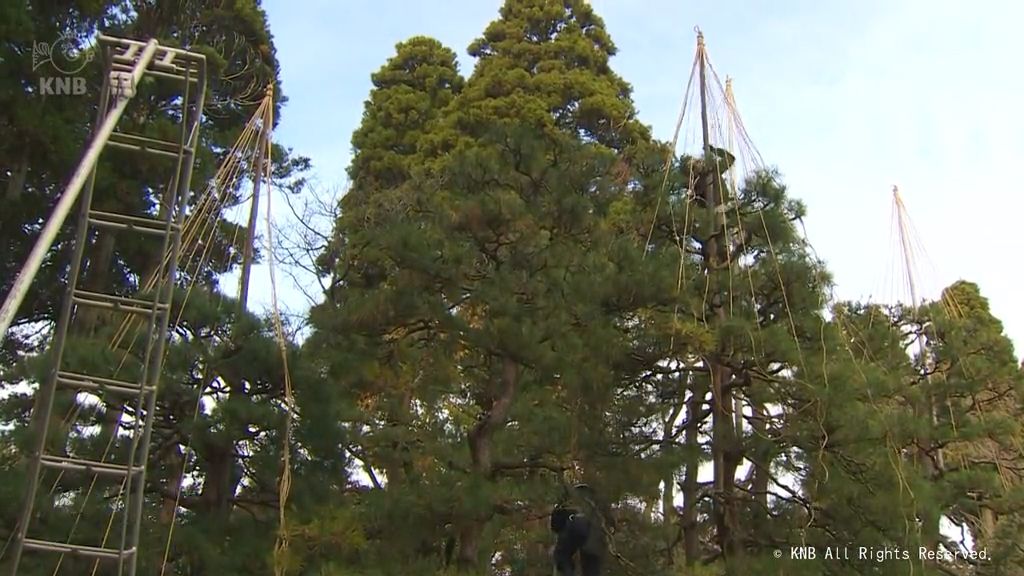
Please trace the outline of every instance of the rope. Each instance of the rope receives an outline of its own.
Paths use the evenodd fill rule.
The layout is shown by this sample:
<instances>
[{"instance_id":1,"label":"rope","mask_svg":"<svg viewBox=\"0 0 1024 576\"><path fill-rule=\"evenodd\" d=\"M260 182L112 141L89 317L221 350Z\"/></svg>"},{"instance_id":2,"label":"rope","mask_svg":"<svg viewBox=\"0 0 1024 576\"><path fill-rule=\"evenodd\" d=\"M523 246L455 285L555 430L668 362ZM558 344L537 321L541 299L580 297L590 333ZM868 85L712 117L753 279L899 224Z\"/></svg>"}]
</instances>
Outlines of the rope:
<instances>
[{"instance_id":1,"label":"rope","mask_svg":"<svg viewBox=\"0 0 1024 576\"><path fill-rule=\"evenodd\" d=\"M182 454L183 459L181 470L176 485L176 491L174 505L162 560L160 576L164 575L169 562L171 549L185 477L188 472L188 460L193 451L193 439L191 435ZM257 147L260 143L258 120L266 118L267 110L270 105L265 98L251 118L246 128L245 147L253 138ZM204 390L198 392L193 412L192 424L195 425L201 412L201 406ZM236 162L237 156L231 155L230 159L233 163L236 173L242 169L242 162ZM233 246L237 241L240 228L236 227L232 241ZM254 149L246 158L254 159L257 155ZM225 187L225 191L231 188ZM211 221L217 223L216 219ZM219 212L214 210L214 214ZM208 241L208 245L213 243Z\"/></svg>"},{"instance_id":2,"label":"rope","mask_svg":"<svg viewBox=\"0 0 1024 576\"><path fill-rule=\"evenodd\" d=\"M678 144L680 132L683 124L692 86L699 64L699 52L694 58L689 79L685 91L670 147L666 155L665 170L661 186L660 193L657 200L654 214L644 247L643 257L645 258L647 254L656 224L662 198L667 187L668 179L672 169L674 161L676 148Z\"/></svg>"},{"instance_id":3,"label":"rope","mask_svg":"<svg viewBox=\"0 0 1024 576\"><path fill-rule=\"evenodd\" d=\"M286 512L291 483L290 447L292 436L294 405L292 385L288 361L287 344L278 303L273 240L273 230L271 210L270 143L269 137L266 141L267 148L265 156L267 160L265 177L268 184L266 218L266 228L273 321L280 352L284 377L285 431L282 446L282 472L279 487L279 525L277 539L274 550L274 568L276 576L284 576L287 571L287 555L289 547ZM273 124L273 109L271 105L267 111L267 120L265 126L269 129ZM268 89L268 100L272 93L272 84Z\"/></svg>"},{"instance_id":4,"label":"rope","mask_svg":"<svg viewBox=\"0 0 1024 576\"><path fill-rule=\"evenodd\" d=\"M169 559L172 541L177 518L180 501L184 484L184 478L187 472L188 460L192 453L193 437L190 435L182 455L182 468L176 483L176 490L174 504L163 556L160 575L164 575ZM197 392L195 405L193 411L192 424L194 428L201 410L205 389L201 387ZM233 245L237 241L240 229L236 227L232 240ZM186 294L186 301L196 283L194 278ZM182 306L176 324L180 322L184 313L184 306ZM207 249L203 255L201 263L206 262ZM214 229L210 237L213 238Z\"/></svg>"}]
</instances>

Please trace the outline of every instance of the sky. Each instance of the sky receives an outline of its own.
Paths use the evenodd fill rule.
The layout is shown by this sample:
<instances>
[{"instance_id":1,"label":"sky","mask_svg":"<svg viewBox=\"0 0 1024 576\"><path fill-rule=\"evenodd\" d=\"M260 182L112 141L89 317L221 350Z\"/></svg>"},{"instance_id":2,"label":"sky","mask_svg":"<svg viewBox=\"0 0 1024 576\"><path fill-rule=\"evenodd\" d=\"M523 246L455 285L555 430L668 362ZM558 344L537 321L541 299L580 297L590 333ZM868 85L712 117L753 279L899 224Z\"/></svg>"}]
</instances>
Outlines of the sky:
<instances>
[{"instance_id":1,"label":"sky","mask_svg":"<svg viewBox=\"0 0 1024 576\"><path fill-rule=\"evenodd\" d=\"M1020 354L1024 344L1024 313L1015 301L1012 279L1022 243L1015 224L1024 206L1014 161L1024 157L1024 69L1013 58L1024 54L1023 4L1011 1L905 0L812 1L732 0L705 2L670 0L591 0L619 50L611 66L634 87L633 98L642 121L653 127L655 137L671 140L691 69L696 43L695 25L704 33L711 62L719 75L733 78L735 98L746 130L765 163L779 169L791 194L808 205L806 228L810 242L834 275L838 299L910 300L909 286L899 280L901 256L892 227L892 187L897 184L914 225L916 283L920 298L936 298L941 288L960 278L978 283ZM369 76L393 55L395 44L417 34L434 37L458 53L464 76L473 70L465 49L497 15L502 0L302 0L264 0L282 69L283 90L288 99L275 138L312 159L319 191L342 188L351 154L350 140L371 87ZM290 311L301 311L306 299L279 274L279 296ZM253 272L253 304L270 302L266 266Z\"/></svg>"}]
</instances>

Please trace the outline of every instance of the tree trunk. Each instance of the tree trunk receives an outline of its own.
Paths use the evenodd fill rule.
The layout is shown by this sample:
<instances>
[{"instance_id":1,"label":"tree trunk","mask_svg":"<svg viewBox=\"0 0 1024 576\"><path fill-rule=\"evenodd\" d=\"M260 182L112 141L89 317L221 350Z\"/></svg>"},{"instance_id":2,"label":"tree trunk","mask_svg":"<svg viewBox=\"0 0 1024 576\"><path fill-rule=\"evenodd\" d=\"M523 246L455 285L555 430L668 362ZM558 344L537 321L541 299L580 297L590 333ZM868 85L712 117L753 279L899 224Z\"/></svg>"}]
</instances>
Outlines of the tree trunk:
<instances>
[{"instance_id":1,"label":"tree trunk","mask_svg":"<svg viewBox=\"0 0 1024 576\"><path fill-rule=\"evenodd\" d=\"M715 495L714 514L719 544L727 563L741 552L738 542L738 521L734 486L736 469L739 461L732 415L733 397L729 383L731 376L731 370L719 364L711 363L711 374L713 397L713 428L712 447L714 466L714 489Z\"/></svg>"},{"instance_id":2,"label":"tree trunk","mask_svg":"<svg viewBox=\"0 0 1024 576\"><path fill-rule=\"evenodd\" d=\"M699 525L697 520L698 474L701 458L699 457L700 449L699 431L700 417L703 410L705 391L705 386L693 384L690 396L687 402L687 418L685 426L684 439L686 448L691 454L685 467L682 488L684 502L681 518L682 523L685 560L688 566L694 566L699 560Z\"/></svg>"},{"instance_id":3,"label":"tree trunk","mask_svg":"<svg viewBox=\"0 0 1024 576\"><path fill-rule=\"evenodd\" d=\"M663 477L662 500L661 504L662 522L665 529L666 541L666 564L672 566L675 562L675 548L674 544L675 538L671 535L669 530L677 516L675 506L676 468ZM674 440L676 422L683 411L684 404L678 402L663 423L661 449L663 453L668 452Z\"/></svg>"},{"instance_id":4,"label":"tree trunk","mask_svg":"<svg viewBox=\"0 0 1024 576\"><path fill-rule=\"evenodd\" d=\"M753 463L754 467L752 477L751 490L754 496L754 512L756 521L753 527L755 532L761 532L766 529L768 520L768 492L770 481L770 466L771 462L759 455ZM758 401L751 401L752 413L751 425L756 442L766 442L767 432L767 410L763 403Z\"/></svg>"},{"instance_id":5,"label":"tree trunk","mask_svg":"<svg viewBox=\"0 0 1024 576\"><path fill-rule=\"evenodd\" d=\"M401 436L401 442L395 440L388 451L389 455L383 463L383 467L386 475L389 489L408 486L416 483L416 472L412 457L413 453L407 443L412 417L412 403L413 397L410 384L407 390L403 393L398 405L392 405L387 408L385 416L387 425L398 429Z\"/></svg>"},{"instance_id":6,"label":"tree trunk","mask_svg":"<svg viewBox=\"0 0 1024 576\"><path fill-rule=\"evenodd\" d=\"M233 499L239 483L241 479L241 475L234 451L234 445L230 442L217 442L217 444L210 443L204 446L205 458L203 490L200 497L206 511L215 522L220 525L226 524L230 517L233 507ZM221 531L221 536L226 538L226 532Z\"/></svg>"},{"instance_id":7,"label":"tree trunk","mask_svg":"<svg viewBox=\"0 0 1024 576\"><path fill-rule=\"evenodd\" d=\"M170 483L168 485L168 492L171 496L164 497L160 513L159 520L160 524L165 526L169 525L174 521L177 504L177 496L182 487L183 481L183 477L182 473L185 465L185 458L180 446L175 446L173 450L170 450L166 462L171 473Z\"/></svg>"},{"instance_id":8,"label":"tree trunk","mask_svg":"<svg viewBox=\"0 0 1024 576\"><path fill-rule=\"evenodd\" d=\"M16 202L21 196L24 190L26 180L29 167L29 159L28 154L26 151L12 171L11 177L8 183L5 198L6 202L11 203Z\"/></svg>"},{"instance_id":9,"label":"tree trunk","mask_svg":"<svg viewBox=\"0 0 1024 576\"><path fill-rule=\"evenodd\" d=\"M103 293L112 292L110 275L116 244L116 238L114 234L106 230L99 230L96 234L96 240L92 246L88 248L87 267L82 284L86 290ZM119 322L126 316L122 313L110 313L97 308L82 307L78 311L79 316L76 320L78 324L77 331L84 335L93 333L103 317L108 319L115 318ZM136 325L140 326L144 335L145 321Z\"/></svg>"},{"instance_id":10,"label":"tree trunk","mask_svg":"<svg viewBox=\"0 0 1024 576\"><path fill-rule=\"evenodd\" d=\"M470 432L468 438L473 474L479 479L488 479L493 471L492 448L493 435L505 424L515 394L519 377L519 366L512 358L504 357L501 361L501 375L500 388L497 394L479 422ZM482 534L487 523L493 515L494 511L490 509L464 521L459 533L459 550L457 558L457 569L464 574L477 572L478 566Z\"/></svg>"},{"instance_id":11,"label":"tree trunk","mask_svg":"<svg viewBox=\"0 0 1024 576\"><path fill-rule=\"evenodd\" d=\"M987 506L982 506L979 530L976 540L975 549L980 549L991 542L995 535L998 519L996 512Z\"/></svg>"},{"instance_id":12,"label":"tree trunk","mask_svg":"<svg viewBox=\"0 0 1024 576\"><path fill-rule=\"evenodd\" d=\"M936 450L930 437L921 443L924 447L917 450L917 460L924 477L933 482L938 481L941 471L934 461L930 452ZM936 514L931 517L922 518L921 528L922 544L930 550L938 550L941 540L940 515ZM927 404L923 409L919 408L915 411L920 417L932 422L933 408L933 403L929 393ZM930 565L935 564L933 560L927 559L926 563ZM935 428L933 424L932 428L933 434Z\"/></svg>"}]
</instances>

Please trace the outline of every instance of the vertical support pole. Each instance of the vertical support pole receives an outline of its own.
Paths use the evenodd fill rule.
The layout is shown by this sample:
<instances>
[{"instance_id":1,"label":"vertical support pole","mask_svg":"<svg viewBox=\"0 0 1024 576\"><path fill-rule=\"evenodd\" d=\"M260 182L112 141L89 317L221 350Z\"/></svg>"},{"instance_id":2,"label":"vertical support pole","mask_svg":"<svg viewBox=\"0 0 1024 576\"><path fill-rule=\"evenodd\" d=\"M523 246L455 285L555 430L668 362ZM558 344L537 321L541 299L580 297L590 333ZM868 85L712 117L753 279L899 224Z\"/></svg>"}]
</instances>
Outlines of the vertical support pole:
<instances>
[{"instance_id":1,"label":"vertical support pole","mask_svg":"<svg viewBox=\"0 0 1024 576\"><path fill-rule=\"evenodd\" d=\"M706 157L710 157L710 146L709 123L707 111L706 60L706 51L703 33L698 30L698 39L699 83L701 115L702 135L703 151Z\"/></svg>"},{"instance_id":2,"label":"vertical support pole","mask_svg":"<svg viewBox=\"0 0 1024 576\"><path fill-rule=\"evenodd\" d=\"M684 508L682 516L685 562L687 566L694 566L698 559L699 553L698 549L697 512L699 461L696 457L688 460L682 486L684 501ZM687 420L684 441L685 445L692 448L699 444L699 423L696 416L702 412L707 390L703 384L690 377L687 384L690 393L686 401ZM704 56L704 39L701 30L696 27L697 39L697 50L694 64L695 70L691 71L690 82L692 82L694 71L699 76L700 106L704 146L706 156L709 140L709 132L706 111ZM703 184L703 177L698 177L697 182ZM676 130L677 136L681 125L681 120ZM706 265L705 261L705 272L711 274ZM686 94L684 98L684 111L686 104ZM718 398L713 396L712 403ZM706 188L699 191L706 193Z\"/></svg>"},{"instance_id":3,"label":"vertical support pole","mask_svg":"<svg viewBox=\"0 0 1024 576\"><path fill-rule=\"evenodd\" d=\"M707 358L712 395L712 447L714 471L713 487L715 496L714 511L718 536L726 563L726 573L732 575L732 557L738 552L733 531L735 524L731 476L735 471L735 466L728 457L727 452L735 449L733 445L733 422L729 415L731 410L732 396L725 386L731 376L730 370L716 358ZM698 30L698 60L703 153L702 172L703 198L707 209L708 227L705 250L705 269L711 288L710 302L716 323L721 324L726 318L721 292L714 278L720 265L725 259L722 254L723 244L716 237L722 230L721 214L718 209L721 202L718 194L717 165L713 165L707 105L707 56L703 33Z\"/></svg>"},{"instance_id":4,"label":"vertical support pole","mask_svg":"<svg viewBox=\"0 0 1024 576\"><path fill-rule=\"evenodd\" d=\"M726 77L725 84L725 95L727 115L728 131L727 151L735 156L734 138L736 110L731 78ZM743 398L738 390L734 390L732 407L735 433L735 438L743 435ZM729 187L722 186L725 192L721 200L724 205L733 199L728 196L730 192L735 195L738 188L736 181L736 170L735 163L729 167ZM733 312L732 276L730 273L730 316ZM723 242L726 241L727 236L723 234Z\"/></svg>"},{"instance_id":5,"label":"vertical support pole","mask_svg":"<svg viewBox=\"0 0 1024 576\"><path fill-rule=\"evenodd\" d=\"M273 102L273 84L267 86L264 102L265 111L261 118L260 134L257 140L257 150L255 162L252 168L253 176L253 194L248 221L247 237L244 249L239 294L239 311L244 312L247 308L247 304L258 217L258 210L261 191L261 183L264 176L264 163L269 160L266 157L268 133L271 128L269 124L270 115L266 110L272 110Z\"/></svg>"},{"instance_id":6,"label":"vertical support pole","mask_svg":"<svg viewBox=\"0 0 1024 576\"><path fill-rule=\"evenodd\" d=\"M906 208L899 193L897 186L893 186L893 194L898 214L898 231L906 269L908 285L911 295L911 305L916 308L923 303L919 298L912 259L912 248L909 233L910 224L908 220ZM918 349L922 359L922 363L926 382L930 385L932 380L931 374L932 364L929 356L930 348L927 340L930 330L923 328L924 333L917 338ZM938 402L935 398L933 391L928 391L929 415L933 427L938 425ZM944 459L942 449L936 449L936 463L939 469L944 469Z\"/></svg>"},{"instance_id":7,"label":"vertical support pole","mask_svg":"<svg viewBox=\"0 0 1024 576\"><path fill-rule=\"evenodd\" d=\"M707 105L706 64L706 53L703 33L698 30L698 62L700 111L703 151L703 173L700 179L703 188L701 192L708 212L709 226L715 221L715 212L718 204L708 165L711 157L711 151ZM722 455L719 429L722 423L721 386L720 369L711 362L710 370L713 410L713 447L714 477L713 484L715 493L720 497L724 486L723 468L721 460ZM705 271L709 278L714 272L717 262L718 251L713 232L709 230L707 242L711 245L705 250ZM717 289L712 296L712 306L717 298ZM715 507L720 508L722 503L716 502Z\"/></svg>"},{"instance_id":8,"label":"vertical support pole","mask_svg":"<svg viewBox=\"0 0 1024 576\"><path fill-rule=\"evenodd\" d=\"M938 428L938 402L932 389L932 367L929 338L935 336L928 326L923 325L921 334L917 336L916 341L921 359L924 384L927 388L925 396L926 405L923 411L920 406L914 408L919 417L928 417L932 434ZM916 309L924 303L919 299L913 262L911 238L909 234L910 224L908 215L897 186L893 186L893 195L897 217L898 232L906 270L906 277L911 298L911 306ZM916 451L915 458L918 458L927 478L935 479L945 469L943 450L934 445L934 440L929 439L927 446ZM941 531L940 524L923 525L925 545L931 549L937 548ZM933 448L936 453L934 462L927 451Z\"/></svg>"}]
</instances>

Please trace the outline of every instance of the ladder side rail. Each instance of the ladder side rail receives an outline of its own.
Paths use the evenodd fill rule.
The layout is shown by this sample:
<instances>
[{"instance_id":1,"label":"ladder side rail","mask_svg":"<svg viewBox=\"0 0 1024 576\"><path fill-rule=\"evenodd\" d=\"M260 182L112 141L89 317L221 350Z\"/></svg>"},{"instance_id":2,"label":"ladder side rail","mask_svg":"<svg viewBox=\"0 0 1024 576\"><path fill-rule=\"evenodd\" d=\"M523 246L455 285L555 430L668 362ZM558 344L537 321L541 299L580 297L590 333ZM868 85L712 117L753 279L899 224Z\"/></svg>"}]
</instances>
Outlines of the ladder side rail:
<instances>
[{"instance_id":1,"label":"ladder side rail","mask_svg":"<svg viewBox=\"0 0 1024 576\"><path fill-rule=\"evenodd\" d=\"M176 282L182 242L182 232L187 211L189 195L205 101L206 85L206 57L199 56L196 60L198 78L192 114L190 115L191 65L185 75L182 111L181 155L179 159L176 201L178 206L169 213L177 220L175 227L168 221L169 238L171 242L171 255L165 280L161 287L162 297L157 299L166 304L162 310L162 335L156 339L150 375L152 382L146 382L154 388L154 392L147 397L146 417L143 429L141 463L143 467L129 501L136 504L126 512L134 515L132 529L128 542L129 547L138 547L139 543L145 498L146 468L151 440L153 421L165 347L168 339L167 329ZM138 560L138 553L128 559L130 576L134 576Z\"/></svg>"}]
</instances>

